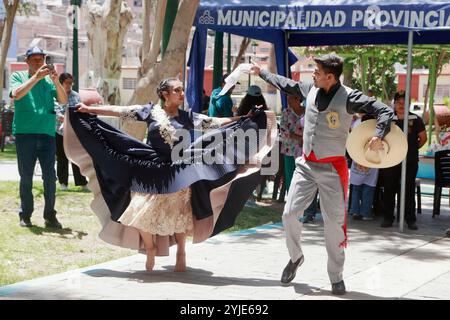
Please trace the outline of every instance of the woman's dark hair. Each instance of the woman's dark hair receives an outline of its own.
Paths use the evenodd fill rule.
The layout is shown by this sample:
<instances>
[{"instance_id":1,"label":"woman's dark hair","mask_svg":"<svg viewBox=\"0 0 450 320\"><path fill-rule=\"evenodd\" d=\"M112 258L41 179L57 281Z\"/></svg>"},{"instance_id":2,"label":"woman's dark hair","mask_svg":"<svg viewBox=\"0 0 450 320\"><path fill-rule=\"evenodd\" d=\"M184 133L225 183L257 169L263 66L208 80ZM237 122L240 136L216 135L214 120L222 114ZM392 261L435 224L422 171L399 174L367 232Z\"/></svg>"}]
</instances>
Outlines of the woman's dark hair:
<instances>
[{"instance_id":1,"label":"woman's dark hair","mask_svg":"<svg viewBox=\"0 0 450 320\"><path fill-rule=\"evenodd\" d=\"M159 84L156 90L157 92L158 97L163 101L165 101L165 99L163 95L163 92L168 92L171 87L172 87L171 83L175 81L179 81L179 79L175 77L172 77L165 79L159 83Z\"/></svg>"},{"instance_id":2,"label":"woman's dark hair","mask_svg":"<svg viewBox=\"0 0 450 320\"><path fill-rule=\"evenodd\" d=\"M61 73L59 77L59 81L62 85L63 84L65 80L69 79L73 80L73 76L69 73L62 73L62 75Z\"/></svg>"},{"instance_id":3,"label":"woman's dark hair","mask_svg":"<svg viewBox=\"0 0 450 320\"><path fill-rule=\"evenodd\" d=\"M263 105L262 109L267 111L267 105L265 100L263 96L254 96L247 94L246 94L239 104L238 110L237 112L239 116L247 115L253 106Z\"/></svg>"}]
</instances>

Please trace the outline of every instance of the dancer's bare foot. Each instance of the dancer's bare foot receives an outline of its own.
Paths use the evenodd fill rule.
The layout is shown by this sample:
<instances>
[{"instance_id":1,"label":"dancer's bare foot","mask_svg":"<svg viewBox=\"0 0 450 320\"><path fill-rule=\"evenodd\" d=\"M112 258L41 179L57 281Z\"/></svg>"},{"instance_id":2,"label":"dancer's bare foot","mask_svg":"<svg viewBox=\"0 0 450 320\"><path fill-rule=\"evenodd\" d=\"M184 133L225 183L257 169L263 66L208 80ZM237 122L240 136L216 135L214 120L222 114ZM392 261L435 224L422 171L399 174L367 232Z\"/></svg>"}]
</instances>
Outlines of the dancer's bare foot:
<instances>
[{"instance_id":1,"label":"dancer's bare foot","mask_svg":"<svg viewBox=\"0 0 450 320\"><path fill-rule=\"evenodd\" d=\"M176 256L176 262L174 270L174 272L185 272L186 270L186 254L184 253L177 253Z\"/></svg>"},{"instance_id":2,"label":"dancer's bare foot","mask_svg":"<svg viewBox=\"0 0 450 320\"><path fill-rule=\"evenodd\" d=\"M155 263L156 248L152 248L154 249L147 250L147 254L146 269L148 271L152 271L154 267Z\"/></svg>"}]
</instances>

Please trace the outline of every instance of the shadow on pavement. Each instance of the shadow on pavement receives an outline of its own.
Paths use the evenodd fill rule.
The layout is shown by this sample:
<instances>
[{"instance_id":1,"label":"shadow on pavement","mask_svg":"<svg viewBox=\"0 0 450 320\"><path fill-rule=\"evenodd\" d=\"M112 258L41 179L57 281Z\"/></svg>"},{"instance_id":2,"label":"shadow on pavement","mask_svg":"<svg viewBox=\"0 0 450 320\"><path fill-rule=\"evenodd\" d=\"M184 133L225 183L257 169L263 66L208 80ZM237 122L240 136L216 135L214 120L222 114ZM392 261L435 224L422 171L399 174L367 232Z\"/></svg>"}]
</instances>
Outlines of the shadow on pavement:
<instances>
[{"instance_id":1,"label":"shadow on pavement","mask_svg":"<svg viewBox=\"0 0 450 320\"><path fill-rule=\"evenodd\" d=\"M177 273L173 272L173 266L163 266L164 270L157 270L150 272L143 271L131 272L121 272L113 270L103 269L89 270L83 273L93 277L106 277L123 278L142 283L158 283L165 282L184 283L196 285L215 286L226 286L231 285L240 286L263 287L283 287L278 280L238 277L214 276L213 272L202 269L188 267L186 273ZM296 293L304 295L310 294L321 289L317 287L312 287L304 283L292 283L290 286L294 288Z\"/></svg>"}]
</instances>

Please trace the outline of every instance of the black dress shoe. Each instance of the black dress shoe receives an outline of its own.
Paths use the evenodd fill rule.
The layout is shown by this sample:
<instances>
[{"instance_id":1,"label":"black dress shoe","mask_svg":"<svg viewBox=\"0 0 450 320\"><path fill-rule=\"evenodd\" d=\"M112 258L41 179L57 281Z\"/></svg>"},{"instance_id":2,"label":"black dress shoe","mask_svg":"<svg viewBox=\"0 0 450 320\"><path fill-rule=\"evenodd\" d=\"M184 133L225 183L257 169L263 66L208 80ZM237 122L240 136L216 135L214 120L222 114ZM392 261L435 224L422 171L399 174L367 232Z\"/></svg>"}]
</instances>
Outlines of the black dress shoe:
<instances>
[{"instance_id":1,"label":"black dress shoe","mask_svg":"<svg viewBox=\"0 0 450 320\"><path fill-rule=\"evenodd\" d=\"M31 222L30 217L21 217L20 219L20 223L19 223L21 227L32 227L32 223Z\"/></svg>"},{"instance_id":2,"label":"black dress shoe","mask_svg":"<svg viewBox=\"0 0 450 320\"><path fill-rule=\"evenodd\" d=\"M416 224L414 223L408 223L408 229L413 230L418 230L418 228Z\"/></svg>"},{"instance_id":3,"label":"black dress shoe","mask_svg":"<svg viewBox=\"0 0 450 320\"><path fill-rule=\"evenodd\" d=\"M54 219L45 219L45 227L48 228L58 229L62 229L62 226L56 218L52 218Z\"/></svg>"},{"instance_id":4,"label":"black dress shoe","mask_svg":"<svg viewBox=\"0 0 450 320\"><path fill-rule=\"evenodd\" d=\"M302 255L297 261L293 263L290 259L284 270L281 278L281 282L285 284L289 283L295 278L297 269L301 266L304 261L304 256Z\"/></svg>"},{"instance_id":5,"label":"black dress shoe","mask_svg":"<svg viewBox=\"0 0 450 320\"><path fill-rule=\"evenodd\" d=\"M345 285L343 280L341 280L341 281L337 283L333 283L332 286L332 294L337 295L342 295L346 294L346 290Z\"/></svg>"}]
</instances>

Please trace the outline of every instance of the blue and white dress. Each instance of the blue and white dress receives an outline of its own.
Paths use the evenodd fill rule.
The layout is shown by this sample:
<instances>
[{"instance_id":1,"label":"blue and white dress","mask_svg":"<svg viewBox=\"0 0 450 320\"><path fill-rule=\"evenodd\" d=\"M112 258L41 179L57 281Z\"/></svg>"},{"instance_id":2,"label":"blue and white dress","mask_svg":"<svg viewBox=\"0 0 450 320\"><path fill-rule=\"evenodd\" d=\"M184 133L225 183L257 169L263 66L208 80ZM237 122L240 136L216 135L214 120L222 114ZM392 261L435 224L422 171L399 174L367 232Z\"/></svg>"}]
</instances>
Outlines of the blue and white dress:
<instances>
[{"instance_id":1,"label":"blue and white dress","mask_svg":"<svg viewBox=\"0 0 450 320\"><path fill-rule=\"evenodd\" d=\"M139 236L138 229L154 234L158 250L157 255L167 255L169 246L175 242L174 232L192 234L194 243L202 241L232 226L237 216L260 179L260 164L240 164L230 161L212 164L205 163L202 159L226 148L237 149L235 135L240 130L255 130L258 138L257 148L245 148L245 159L262 159L270 150L276 139L276 118L272 112L257 112L253 117L244 117L239 121L218 128L220 120L193 112L179 111L179 116L169 118L159 105L148 104L126 111L121 117L146 122L148 127L146 144L106 124L94 115L76 112L74 108L68 108L65 119L65 148L69 158L80 167L82 174L89 176L89 188L95 193L91 207L101 221L103 228L99 236L107 242L129 248L142 249L143 243ZM183 143L182 150L187 151L187 161L173 160L172 151ZM182 128L191 134L184 141L176 135ZM211 136L222 138L223 144L215 144Z\"/></svg>"}]
</instances>

